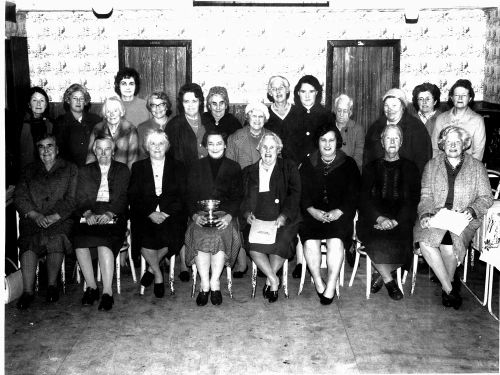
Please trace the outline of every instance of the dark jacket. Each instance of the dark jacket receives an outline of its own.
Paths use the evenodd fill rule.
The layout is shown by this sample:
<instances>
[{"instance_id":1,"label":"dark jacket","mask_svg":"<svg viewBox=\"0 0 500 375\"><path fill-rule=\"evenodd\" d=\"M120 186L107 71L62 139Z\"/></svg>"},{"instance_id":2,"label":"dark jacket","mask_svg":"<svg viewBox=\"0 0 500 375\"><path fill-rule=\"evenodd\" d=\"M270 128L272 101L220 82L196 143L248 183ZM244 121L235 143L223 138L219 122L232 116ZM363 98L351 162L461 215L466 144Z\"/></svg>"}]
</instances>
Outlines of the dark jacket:
<instances>
[{"instance_id":1,"label":"dark jacket","mask_svg":"<svg viewBox=\"0 0 500 375\"><path fill-rule=\"evenodd\" d=\"M405 110L402 117L398 123L402 130L403 134L402 145L399 151L400 157L407 159L415 163L421 175L425 166L432 156L432 146L430 137L423 123L411 115ZM384 155L384 150L381 143L381 134L387 124L387 117L383 115L373 123L369 128L366 135L363 156L363 168L372 161L382 158Z\"/></svg>"},{"instance_id":2,"label":"dark jacket","mask_svg":"<svg viewBox=\"0 0 500 375\"><path fill-rule=\"evenodd\" d=\"M194 214L200 209L196 203L200 200L213 199L220 200L219 210L229 213L233 218L237 217L243 194L241 169L239 164L229 159L224 156L215 180L212 175L211 167L209 159L211 156L195 161L189 173L188 184L188 207L190 215Z\"/></svg>"},{"instance_id":3,"label":"dark jacket","mask_svg":"<svg viewBox=\"0 0 500 375\"><path fill-rule=\"evenodd\" d=\"M133 212L137 214L137 220L146 220L151 213L159 206L161 212L167 213L173 220L186 220L185 193L186 195L186 178L185 169L182 163L168 157L165 159L162 182L162 195L156 196L152 164L149 158L137 162L133 164L128 194L131 208Z\"/></svg>"},{"instance_id":4,"label":"dark jacket","mask_svg":"<svg viewBox=\"0 0 500 375\"><path fill-rule=\"evenodd\" d=\"M74 115L69 111L58 117L55 126L57 135L57 139L60 155L65 159L74 163L79 167L85 165L89 146L90 137L95 125L102 120L97 114L87 112L83 112L81 122L75 119Z\"/></svg>"},{"instance_id":5,"label":"dark jacket","mask_svg":"<svg viewBox=\"0 0 500 375\"><path fill-rule=\"evenodd\" d=\"M292 160L277 158L275 166L271 175L269 187L271 192L275 198L275 202L279 207L280 214L286 217L286 223L297 222L300 218L299 210L300 206L301 184L299 172L296 165ZM241 207L241 211L245 219L256 209L259 190L259 161L243 169L244 197Z\"/></svg>"},{"instance_id":6,"label":"dark jacket","mask_svg":"<svg viewBox=\"0 0 500 375\"><path fill-rule=\"evenodd\" d=\"M101 171L98 162L93 162L82 167L79 171L76 198L76 208L75 212L78 217L82 217L83 213L90 210L97 214L102 214L109 211L118 216L125 216L128 208L127 191L129 183L130 173L128 168L125 164L112 160L108 174L109 202L105 203L101 202L96 202L98 192L101 181Z\"/></svg>"},{"instance_id":7,"label":"dark jacket","mask_svg":"<svg viewBox=\"0 0 500 375\"><path fill-rule=\"evenodd\" d=\"M23 167L33 162L38 159L38 152L35 144L36 140L47 133L53 133L55 129L51 120L45 117L41 118L34 118L31 113L26 113L23 122L20 135L20 166Z\"/></svg>"},{"instance_id":8,"label":"dark jacket","mask_svg":"<svg viewBox=\"0 0 500 375\"><path fill-rule=\"evenodd\" d=\"M226 113L219 121L217 125L214 117L210 112L206 112L201 115L202 122L205 127L207 132L216 129L225 133L226 139L237 130L242 128L242 125L236 117L230 113Z\"/></svg>"}]
</instances>

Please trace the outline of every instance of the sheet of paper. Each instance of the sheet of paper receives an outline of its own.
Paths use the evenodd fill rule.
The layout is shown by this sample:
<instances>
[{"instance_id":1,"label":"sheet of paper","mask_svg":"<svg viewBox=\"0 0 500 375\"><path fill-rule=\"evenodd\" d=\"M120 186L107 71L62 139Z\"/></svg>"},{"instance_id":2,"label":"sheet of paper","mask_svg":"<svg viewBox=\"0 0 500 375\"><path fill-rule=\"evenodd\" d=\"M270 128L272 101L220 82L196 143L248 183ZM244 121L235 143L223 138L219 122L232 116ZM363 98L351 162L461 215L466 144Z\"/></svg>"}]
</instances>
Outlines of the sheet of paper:
<instances>
[{"instance_id":1,"label":"sheet of paper","mask_svg":"<svg viewBox=\"0 0 500 375\"><path fill-rule=\"evenodd\" d=\"M464 214L454 211L447 209L441 209L437 214L430 218L429 223L431 227L447 230L459 236L465 228L469 223Z\"/></svg>"},{"instance_id":2,"label":"sheet of paper","mask_svg":"<svg viewBox=\"0 0 500 375\"><path fill-rule=\"evenodd\" d=\"M264 221L256 219L252 223L249 235L249 243L268 244L274 244L276 239L277 227L274 221Z\"/></svg>"}]
</instances>

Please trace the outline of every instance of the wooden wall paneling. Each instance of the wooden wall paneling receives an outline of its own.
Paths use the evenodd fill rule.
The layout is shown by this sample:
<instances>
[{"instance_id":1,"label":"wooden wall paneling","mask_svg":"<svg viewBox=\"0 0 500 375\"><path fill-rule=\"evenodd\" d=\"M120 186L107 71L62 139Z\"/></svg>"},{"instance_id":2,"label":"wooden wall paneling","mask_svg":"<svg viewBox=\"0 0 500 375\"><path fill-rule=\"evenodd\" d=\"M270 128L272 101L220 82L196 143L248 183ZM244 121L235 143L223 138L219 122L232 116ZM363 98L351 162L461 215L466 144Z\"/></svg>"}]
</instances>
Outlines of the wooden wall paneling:
<instances>
[{"instance_id":1,"label":"wooden wall paneling","mask_svg":"<svg viewBox=\"0 0 500 375\"><path fill-rule=\"evenodd\" d=\"M164 48L160 47L150 47L151 59L151 63L150 72L151 80L150 78L151 86L150 91L148 94L152 92L159 91L163 91L167 84L165 80L164 67L164 60L163 56Z\"/></svg>"},{"instance_id":2,"label":"wooden wall paneling","mask_svg":"<svg viewBox=\"0 0 500 375\"><path fill-rule=\"evenodd\" d=\"M141 78L141 88L138 94L138 96L144 99L151 93L153 89L152 64L152 57L151 47L150 46L138 48L138 64L135 69L138 71Z\"/></svg>"},{"instance_id":3,"label":"wooden wall paneling","mask_svg":"<svg viewBox=\"0 0 500 375\"><path fill-rule=\"evenodd\" d=\"M164 50L164 68L165 82L166 92L170 99L172 103L172 110L173 114L178 114L177 107L176 99L179 88L177 80L177 74L176 69L177 63L176 58L175 47L171 47Z\"/></svg>"}]
</instances>

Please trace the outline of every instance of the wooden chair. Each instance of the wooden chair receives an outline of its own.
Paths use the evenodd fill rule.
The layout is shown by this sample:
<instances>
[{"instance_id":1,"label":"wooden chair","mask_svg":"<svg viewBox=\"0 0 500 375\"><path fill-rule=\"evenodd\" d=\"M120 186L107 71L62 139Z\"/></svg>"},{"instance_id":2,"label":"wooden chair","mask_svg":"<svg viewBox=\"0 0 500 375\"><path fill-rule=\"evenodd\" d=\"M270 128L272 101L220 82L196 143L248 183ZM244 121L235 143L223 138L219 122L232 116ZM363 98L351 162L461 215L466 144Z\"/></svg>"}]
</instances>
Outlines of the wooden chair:
<instances>
[{"instance_id":1,"label":"wooden chair","mask_svg":"<svg viewBox=\"0 0 500 375\"><path fill-rule=\"evenodd\" d=\"M227 288L231 299L233 298L232 287L232 272L231 267L226 266L227 282ZM197 278L197 269L196 264L192 264L192 277L193 281L192 285L191 298L193 298L195 294L196 290Z\"/></svg>"},{"instance_id":2,"label":"wooden chair","mask_svg":"<svg viewBox=\"0 0 500 375\"><path fill-rule=\"evenodd\" d=\"M288 260L287 258L284 262L282 269L283 269L282 279L282 283L284 292L286 298L289 298L288 285ZM252 290L251 297L255 299L257 280L257 265L252 260L252 276L251 274Z\"/></svg>"},{"instance_id":3,"label":"wooden chair","mask_svg":"<svg viewBox=\"0 0 500 375\"><path fill-rule=\"evenodd\" d=\"M169 264L169 282L170 294L173 295L175 294L174 280L174 276L175 262L176 257L177 256L173 255L170 257ZM145 258L141 255L141 264L140 277L142 278L146 270L146 266L147 266ZM141 284L140 291L140 295L144 295L145 287Z\"/></svg>"}]
</instances>

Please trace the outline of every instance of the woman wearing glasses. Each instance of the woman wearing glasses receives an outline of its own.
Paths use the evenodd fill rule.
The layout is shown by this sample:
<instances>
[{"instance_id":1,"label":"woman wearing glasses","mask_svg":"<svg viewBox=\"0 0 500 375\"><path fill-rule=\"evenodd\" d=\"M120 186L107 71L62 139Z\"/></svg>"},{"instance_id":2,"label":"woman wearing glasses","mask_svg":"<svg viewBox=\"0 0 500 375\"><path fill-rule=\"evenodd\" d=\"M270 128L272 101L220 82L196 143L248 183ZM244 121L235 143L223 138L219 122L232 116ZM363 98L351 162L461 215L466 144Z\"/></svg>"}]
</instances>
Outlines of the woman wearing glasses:
<instances>
[{"instance_id":1,"label":"woman wearing glasses","mask_svg":"<svg viewBox=\"0 0 500 375\"><path fill-rule=\"evenodd\" d=\"M172 105L166 93L162 91L157 91L152 93L147 97L146 104L147 109L148 109L153 117L143 122L137 127L138 135L138 142L139 146L138 151L138 160L142 160L148 158L149 154L147 152L147 146L144 142L147 134L152 130L158 129L165 130L166 125L172 112Z\"/></svg>"},{"instance_id":2,"label":"woman wearing glasses","mask_svg":"<svg viewBox=\"0 0 500 375\"><path fill-rule=\"evenodd\" d=\"M465 79L458 79L450 89L448 103L453 108L442 114L437 118L435 127L432 134L433 156L437 156L441 152L438 145L439 136L442 130L448 126L456 126L466 130L469 134L471 138L471 147L466 151L475 158L481 161L484 153L486 140L485 126L483 117L472 110L475 95L470 81Z\"/></svg>"}]
</instances>

